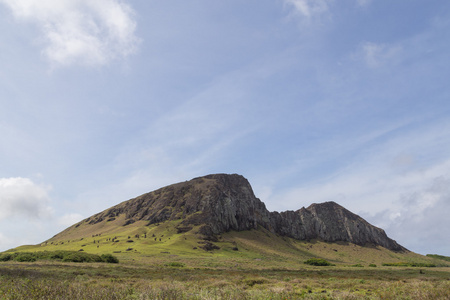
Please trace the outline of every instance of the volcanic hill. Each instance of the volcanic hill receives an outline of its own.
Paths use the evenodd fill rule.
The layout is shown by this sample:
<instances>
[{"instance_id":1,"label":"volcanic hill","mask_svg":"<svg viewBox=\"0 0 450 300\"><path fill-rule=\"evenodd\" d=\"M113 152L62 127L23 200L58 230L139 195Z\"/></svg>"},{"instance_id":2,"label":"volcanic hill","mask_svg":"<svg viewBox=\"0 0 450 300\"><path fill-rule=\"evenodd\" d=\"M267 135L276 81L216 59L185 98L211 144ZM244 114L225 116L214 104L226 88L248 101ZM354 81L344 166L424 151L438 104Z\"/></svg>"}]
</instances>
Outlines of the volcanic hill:
<instances>
[{"instance_id":1,"label":"volcanic hill","mask_svg":"<svg viewBox=\"0 0 450 300\"><path fill-rule=\"evenodd\" d=\"M262 201L256 198L248 181L243 176L235 174L213 174L168 186L121 203L86 219L66 229L49 240L46 244L64 240L81 239L91 236L118 235L129 227L133 229L127 239L134 237L147 236L148 228L171 222L176 230L176 234L192 233L209 242L204 248L209 251L215 248L214 242L218 241L217 237L227 232L238 232L261 229L276 235L304 241L319 240L326 242L344 242L364 246L380 246L395 252L403 252L407 250L395 241L387 237L383 230L370 224L360 217L334 202L327 202L319 204L313 204L306 208L303 207L297 211L269 212ZM152 233L152 239L156 240L161 238Z\"/></svg>"}]
</instances>

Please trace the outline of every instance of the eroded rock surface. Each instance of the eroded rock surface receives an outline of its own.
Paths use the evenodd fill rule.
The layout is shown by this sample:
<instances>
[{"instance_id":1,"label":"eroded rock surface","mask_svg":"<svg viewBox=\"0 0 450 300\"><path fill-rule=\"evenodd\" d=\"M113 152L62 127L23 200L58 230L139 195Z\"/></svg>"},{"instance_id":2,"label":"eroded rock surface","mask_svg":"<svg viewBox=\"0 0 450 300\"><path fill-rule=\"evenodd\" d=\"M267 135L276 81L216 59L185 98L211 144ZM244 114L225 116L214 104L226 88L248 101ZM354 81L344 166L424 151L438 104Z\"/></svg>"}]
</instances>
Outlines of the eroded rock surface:
<instances>
[{"instance_id":1,"label":"eroded rock surface","mask_svg":"<svg viewBox=\"0 0 450 300\"><path fill-rule=\"evenodd\" d=\"M256 229L260 226L276 234L302 240L319 239L329 242L343 241L363 245L372 244L381 246L394 251L404 251L405 249L387 236L383 230L370 224L360 217L334 202L327 202L319 204L313 204L306 208L302 208L296 211L274 212L269 212L262 201L256 198L248 181L241 175L216 174L192 179L192 180L168 186L124 202L82 221L94 224L115 218L125 213L124 227L137 221L144 220L149 224L160 223L165 221L182 219L179 230L184 233L194 226L202 225L201 232L207 236L212 236L232 230L238 231Z\"/></svg>"}]
</instances>

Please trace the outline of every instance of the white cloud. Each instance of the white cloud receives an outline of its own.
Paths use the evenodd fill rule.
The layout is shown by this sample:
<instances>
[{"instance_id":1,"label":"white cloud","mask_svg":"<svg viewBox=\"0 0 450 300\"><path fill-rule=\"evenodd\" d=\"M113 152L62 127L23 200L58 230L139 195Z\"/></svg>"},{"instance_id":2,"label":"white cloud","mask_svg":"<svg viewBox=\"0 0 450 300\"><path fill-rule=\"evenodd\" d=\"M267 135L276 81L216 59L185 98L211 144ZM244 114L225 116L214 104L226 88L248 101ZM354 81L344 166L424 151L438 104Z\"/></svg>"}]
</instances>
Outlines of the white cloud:
<instances>
[{"instance_id":1,"label":"white cloud","mask_svg":"<svg viewBox=\"0 0 450 300\"><path fill-rule=\"evenodd\" d=\"M357 4L360 6L365 6L369 5L372 1L373 0L357 0Z\"/></svg>"},{"instance_id":2,"label":"white cloud","mask_svg":"<svg viewBox=\"0 0 450 300\"><path fill-rule=\"evenodd\" d=\"M335 0L284 0L285 4L292 7L294 9L294 13L304 18L305 20L310 21L315 18L319 18L330 13L330 8L334 1ZM356 0L356 4L361 7L365 7L369 5L373 0Z\"/></svg>"},{"instance_id":3,"label":"white cloud","mask_svg":"<svg viewBox=\"0 0 450 300\"><path fill-rule=\"evenodd\" d=\"M304 186L293 189L280 196L289 199L286 203L294 209L295 203L302 203L319 202L340 199L356 211L381 211L388 207L394 210L402 205L396 202L401 196L411 191L421 190L436 178L448 174L450 167L450 157L439 149L446 149L450 144L448 140L448 131L444 128L450 128L450 124L446 120L420 130L412 126L408 131L405 127L392 126L391 130L381 130L358 137L353 137L348 140L341 139L337 144L331 143L328 147L339 153L356 151L366 153L350 159L347 164L328 177L315 182L307 182ZM377 145L372 144L376 141Z\"/></svg>"},{"instance_id":4,"label":"white cloud","mask_svg":"<svg viewBox=\"0 0 450 300\"><path fill-rule=\"evenodd\" d=\"M364 42L360 47L358 56L362 57L365 63L371 68L376 68L386 64L393 61L398 55L401 51L401 47L397 46L367 42Z\"/></svg>"},{"instance_id":5,"label":"white cloud","mask_svg":"<svg viewBox=\"0 0 450 300\"><path fill-rule=\"evenodd\" d=\"M58 218L58 221L57 221L59 225L66 227L73 225L78 222L82 220L84 217L80 214L74 213L70 213L72 214L68 214L61 216L63 217Z\"/></svg>"},{"instance_id":6,"label":"white cloud","mask_svg":"<svg viewBox=\"0 0 450 300\"><path fill-rule=\"evenodd\" d=\"M280 210L297 209L310 204L328 201L334 201L365 218L369 222L386 230L387 234L409 249L424 254L434 252L445 254L450 253L449 234L450 225L448 215L450 203L450 158L445 150L450 146L448 130L450 123L445 120L420 129L413 126L406 130L405 126L383 135L369 135L378 145L368 142L368 148L359 142L354 145L362 155L351 158L348 163L324 178L299 183L298 187L279 192L275 191L273 195L269 194L269 203L283 203ZM341 143L348 144L349 142L342 139Z\"/></svg>"},{"instance_id":7,"label":"white cloud","mask_svg":"<svg viewBox=\"0 0 450 300\"><path fill-rule=\"evenodd\" d=\"M7 237L2 233L0 232L0 250L1 252L3 248L6 249L10 244L11 246L11 239Z\"/></svg>"},{"instance_id":8,"label":"white cloud","mask_svg":"<svg viewBox=\"0 0 450 300\"><path fill-rule=\"evenodd\" d=\"M285 0L285 3L294 7L295 12L308 19L327 13L329 10L329 4L330 0Z\"/></svg>"},{"instance_id":9,"label":"white cloud","mask_svg":"<svg viewBox=\"0 0 450 300\"><path fill-rule=\"evenodd\" d=\"M428 181L428 185L413 190L409 193L405 193L401 198L396 201L400 204L400 208L396 212L384 211L370 217L385 229L391 235L402 238L401 242L410 250L417 251L423 254L432 254L434 253L448 255L450 252L450 230L450 218L448 218L448 213L450 209L450 177L446 176L439 176L432 180Z\"/></svg>"},{"instance_id":10,"label":"white cloud","mask_svg":"<svg viewBox=\"0 0 450 300\"><path fill-rule=\"evenodd\" d=\"M55 228L53 220L55 215L54 210L50 205L51 200L49 195L50 187L40 184L35 183L31 179L18 177L12 178L0 178L0 251L6 250L24 244L37 243L46 238ZM10 226L13 222L14 226Z\"/></svg>"},{"instance_id":11,"label":"white cloud","mask_svg":"<svg viewBox=\"0 0 450 300\"><path fill-rule=\"evenodd\" d=\"M52 215L52 209L49 205L50 199L48 193L50 187L41 186L33 182L27 178L15 177L17 178L0 178L0 202L1 206L0 215L0 220L18 216L33 219L37 219L46 217Z\"/></svg>"},{"instance_id":12,"label":"white cloud","mask_svg":"<svg viewBox=\"0 0 450 300\"><path fill-rule=\"evenodd\" d=\"M118 0L98 0L94 1L84 0L43 0L39 1L31 0L0 0L0 2L9 7L14 15L18 20L35 24L41 30L44 47L43 54L54 64L67 66L76 64L87 65L103 65L116 58L128 56L137 50L139 40L134 34L136 27L136 23L132 17L133 11L128 5Z\"/></svg>"}]
</instances>

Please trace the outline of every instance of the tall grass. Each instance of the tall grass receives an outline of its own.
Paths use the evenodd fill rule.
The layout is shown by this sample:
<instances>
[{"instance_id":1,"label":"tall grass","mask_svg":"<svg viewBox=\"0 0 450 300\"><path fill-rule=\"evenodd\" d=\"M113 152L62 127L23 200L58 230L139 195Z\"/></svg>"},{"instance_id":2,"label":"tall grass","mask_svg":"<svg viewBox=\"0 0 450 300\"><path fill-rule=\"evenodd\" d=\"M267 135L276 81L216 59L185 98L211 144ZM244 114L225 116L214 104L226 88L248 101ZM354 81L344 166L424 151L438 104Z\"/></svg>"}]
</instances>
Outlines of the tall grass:
<instances>
[{"instance_id":1,"label":"tall grass","mask_svg":"<svg viewBox=\"0 0 450 300\"><path fill-rule=\"evenodd\" d=\"M169 265L158 265L150 266L114 264L89 264L50 262L21 263L12 261L0 263L0 299L281 299L450 299L450 270L443 268L432 268L420 273L418 269L402 268L388 268L308 267L297 270L275 269L244 270L232 269L193 268Z\"/></svg>"}]
</instances>

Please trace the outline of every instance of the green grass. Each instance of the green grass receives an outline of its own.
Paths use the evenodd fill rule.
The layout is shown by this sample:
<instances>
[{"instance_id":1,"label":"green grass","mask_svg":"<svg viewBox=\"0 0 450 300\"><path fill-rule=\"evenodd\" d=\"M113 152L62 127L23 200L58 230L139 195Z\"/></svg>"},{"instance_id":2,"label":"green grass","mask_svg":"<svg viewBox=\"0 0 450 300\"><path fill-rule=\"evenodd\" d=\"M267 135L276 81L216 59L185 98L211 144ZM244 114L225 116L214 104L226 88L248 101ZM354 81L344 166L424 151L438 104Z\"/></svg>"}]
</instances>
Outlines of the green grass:
<instances>
[{"instance_id":1,"label":"green grass","mask_svg":"<svg viewBox=\"0 0 450 300\"><path fill-rule=\"evenodd\" d=\"M189 267L223 267L236 266L243 269L248 268L302 268L304 261L313 258L323 259L338 266L360 265L365 266L404 262L420 264L434 264L438 266L450 265L444 261L432 257L428 257L409 252L396 253L380 247L366 247L345 243L328 243L316 240L308 241L300 241L276 235L263 229L239 232L229 232L218 236L218 241L212 243L221 249L210 251L201 250L204 241L196 228L184 233L178 233L177 227L181 221L171 221L158 225L134 224L127 226L112 226L108 224L102 229L86 231L81 224L78 229L90 235L82 236L78 235L76 239L61 239L68 238L67 234L59 235L39 245L23 246L10 250L16 252L67 251L88 253L97 255L112 254L122 262L128 264L143 264L164 265L169 260L182 263Z\"/></svg>"},{"instance_id":2,"label":"green grass","mask_svg":"<svg viewBox=\"0 0 450 300\"><path fill-rule=\"evenodd\" d=\"M353 268L333 266L325 267L305 266L300 269L244 269L223 267L219 268L195 268L158 265L106 264L91 263L87 264L57 262L53 261L38 261L33 263L8 261L0 264L0 299L448 299L450 295L450 270L446 268L435 268L420 272L416 269L398 267L394 269L388 267L368 268Z\"/></svg>"},{"instance_id":3,"label":"green grass","mask_svg":"<svg viewBox=\"0 0 450 300\"><path fill-rule=\"evenodd\" d=\"M450 257L446 256L439 255L433 254L428 254L425 256L430 257L436 259L443 260L449 262L450 262Z\"/></svg>"},{"instance_id":4,"label":"green grass","mask_svg":"<svg viewBox=\"0 0 450 300\"><path fill-rule=\"evenodd\" d=\"M383 266L387 266L402 267L424 267L428 268L432 267L436 267L436 265L435 264L427 263L421 263L401 262L398 262L394 263L384 263Z\"/></svg>"},{"instance_id":5,"label":"green grass","mask_svg":"<svg viewBox=\"0 0 450 300\"><path fill-rule=\"evenodd\" d=\"M169 262L165 264L165 266L170 267L176 267L180 268L185 267L185 264L184 263L176 262Z\"/></svg>"},{"instance_id":6,"label":"green grass","mask_svg":"<svg viewBox=\"0 0 450 300\"><path fill-rule=\"evenodd\" d=\"M308 265L317 266L334 266L334 264L332 264L326 260L324 259L316 258L313 258L306 260L304 263Z\"/></svg>"},{"instance_id":7,"label":"green grass","mask_svg":"<svg viewBox=\"0 0 450 300\"><path fill-rule=\"evenodd\" d=\"M450 263L435 256L424 256L409 252L393 252L381 247L370 246L364 247L347 243L328 243L316 240L300 241L276 235L264 229L221 234L214 243L219 249L211 251L200 249L205 242L195 226L187 232L178 233L179 220L149 226L144 222L137 222L127 226L122 226L123 219L117 218L111 221L90 225L82 224L77 227L72 227L44 243L19 247L0 254L0 299L318 299L450 299ZM77 263L65 261L67 254L100 257L104 260L117 258L119 263L107 264L86 260ZM307 265L303 263L313 258L329 262L328 266ZM437 266L433 268L410 268L414 265L422 267L432 264ZM395 264L395 268L382 264Z\"/></svg>"},{"instance_id":8,"label":"green grass","mask_svg":"<svg viewBox=\"0 0 450 300\"><path fill-rule=\"evenodd\" d=\"M100 255L92 254L81 252L59 250L57 251L48 251L26 252L11 252L0 254L0 262L10 261L25 262L34 262L40 260L53 260L65 262L97 262L114 263L118 263L119 261L116 257L110 254L104 254Z\"/></svg>"}]
</instances>

